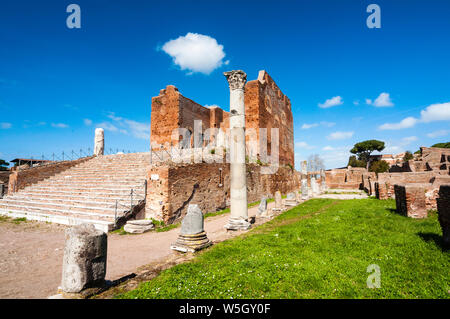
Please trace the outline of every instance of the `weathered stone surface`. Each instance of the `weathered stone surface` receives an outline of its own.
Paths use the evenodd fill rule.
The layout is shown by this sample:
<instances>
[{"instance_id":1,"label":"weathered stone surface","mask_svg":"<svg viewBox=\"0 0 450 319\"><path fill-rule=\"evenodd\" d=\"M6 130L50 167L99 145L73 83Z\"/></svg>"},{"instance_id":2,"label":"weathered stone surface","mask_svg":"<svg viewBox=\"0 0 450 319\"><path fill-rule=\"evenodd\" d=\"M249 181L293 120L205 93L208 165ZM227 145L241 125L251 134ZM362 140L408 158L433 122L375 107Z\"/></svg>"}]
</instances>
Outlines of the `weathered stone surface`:
<instances>
[{"instance_id":1,"label":"weathered stone surface","mask_svg":"<svg viewBox=\"0 0 450 319\"><path fill-rule=\"evenodd\" d=\"M439 191L439 197L437 200L438 217L441 227L443 234L443 241L445 246L450 246L450 184L445 185L441 185Z\"/></svg>"},{"instance_id":2,"label":"weathered stone surface","mask_svg":"<svg viewBox=\"0 0 450 319\"><path fill-rule=\"evenodd\" d=\"M309 196L307 180L306 178L305 178L301 180L301 196L303 200L307 200Z\"/></svg>"},{"instance_id":3,"label":"weathered stone surface","mask_svg":"<svg viewBox=\"0 0 450 319\"><path fill-rule=\"evenodd\" d=\"M63 261L62 282L62 288L63 292L72 293L77 293L85 289L103 284L106 272L107 250L107 234L97 229L91 224L83 224L67 229L65 235L65 245Z\"/></svg>"},{"instance_id":4,"label":"weathered stone surface","mask_svg":"<svg viewBox=\"0 0 450 319\"><path fill-rule=\"evenodd\" d=\"M176 242L171 245L171 249L182 252L194 252L201 249L208 247L212 244L207 237L204 231L204 219L202 211L199 209L198 205L194 205L190 204L188 208L188 212L184 218L182 224L180 234Z\"/></svg>"},{"instance_id":5,"label":"weathered stone surface","mask_svg":"<svg viewBox=\"0 0 450 319\"><path fill-rule=\"evenodd\" d=\"M282 209L283 207L281 192L280 191L276 191L275 194L275 208L278 209Z\"/></svg>"},{"instance_id":6,"label":"weathered stone surface","mask_svg":"<svg viewBox=\"0 0 450 319\"><path fill-rule=\"evenodd\" d=\"M427 189L432 185L430 184L396 184L394 186L397 212L402 215L413 218L426 218L427 216L426 193Z\"/></svg>"},{"instance_id":7,"label":"weathered stone surface","mask_svg":"<svg viewBox=\"0 0 450 319\"><path fill-rule=\"evenodd\" d=\"M296 198L295 193L293 192L291 192L287 194L286 199L291 200L295 200Z\"/></svg>"},{"instance_id":8,"label":"weathered stone surface","mask_svg":"<svg viewBox=\"0 0 450 319\"><path fill-rule=\"evenodd\" d=\"M202 212L197 204L190 204L186 215L182 221L181 230L181 234L186 235L191 235L200 233L204 231L204 218Z\"/></svg>"},{"instance_id":9,"label":"weathered stone surface","mask_svg":"<svg viewBox=\"0 0 450 319\"><path fill-rule=\"evenodd\" d=\"M97 156L104 155L104 130L101 128L96 128L95 131L94 150L94 155Z\"/></svg>"},{"instance_id":10,"label":"weathered stone surface","mask_svg":"<svg viewBox=\"0 0 450 319\"><path fill-rule=\"evenodd\" d=\"M267 209L267 198L265 197L264 196L261 200L259 205L257 214L259 215L264 214L266 213Z\"/></svg>"},{"instance_id":11,"label":"weathered stone surface","mask_svg":"<svg viewBox=\"0 0 450 319\"><path fill-rule=\"evenodd\" d=\"M313 196L318 196L320 193L319 187L317 182L314 176L312 176L310 180L312 193Z\"/></svg>"},{"instance_id":12,"label":"weathered stone surface","mask_svg":"<svg viewBox=\"0 0 450 319\"><path fill-rule=\"evenodd\" d=\"M155 228L151 220L129 220L124 227L124 231L130 233L137 234L146 232L151 230Z\"/></svg>"}]
</instances>

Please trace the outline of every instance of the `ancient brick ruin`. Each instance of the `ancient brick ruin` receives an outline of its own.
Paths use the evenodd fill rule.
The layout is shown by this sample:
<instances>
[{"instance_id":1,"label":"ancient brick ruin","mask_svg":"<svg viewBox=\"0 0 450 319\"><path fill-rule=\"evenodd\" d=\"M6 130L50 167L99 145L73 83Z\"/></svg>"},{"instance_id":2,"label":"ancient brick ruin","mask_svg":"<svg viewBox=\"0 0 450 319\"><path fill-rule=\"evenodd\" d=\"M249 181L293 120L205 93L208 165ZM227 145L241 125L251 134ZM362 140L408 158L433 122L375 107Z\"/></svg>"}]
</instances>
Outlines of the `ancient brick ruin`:
<instances>
[{"instance_id":1,"label":"ancient brick ruin","mask_svg":"<svg viewBox=\"0 0 450 319\"><path fill-rule=\"evenodd\" d=\"M264 71L260 71L257 80L249 81L245 86L245 111L246 139L248 143L251 138L257 140L255 144L247 143L247 155L254 160L259 159L261 148L267 148L267 155L271 152L272 139L271 128L279 128L279 163L294 166L294 153L293 120L290 99L283 94L271 77ZM208 141L201 140L202 147L215 139L221 147L226 143L226 136L220 136L211 129L221 129L224 133L229 127L229 112L217 107L205 107L182 95L177 88L169 84L165 89L161 90L159 95L152 98L151 127L151 144L154 149L166 148L170 145L176 146L183 139L181 128L185 128L190 136L190 146L195 147L194 137L195 121L201 121L201 130L203 134L208 128L211 135ZM262 141L259 128L267 128L267 144ZM180 133L172 136L175 131Z\"/></svg>"},{"instance_id":2,"label":"ancient brick ruin","mask_svg":"<svg viewBox=\"0 0 450 319\"><path fill-rule=\"evenodd\" d=\"M299 188L299 177L294 168L293 117L289 98L283 94L271 77L264 71L260 71L257 80L246 82L244 95L245 107L245 124L248 161L247 168L247 189L248 203L260 200L262 196L272 196L278 189L285 194ZM202 162L190 163L176 163L168 159L153 164L148 173L149 178L146 208L146 217L163 220L169 223L183 217L186 213L189 204L197 204L203 212L211 212L230 206L230 165L226 163L206 163ZM228 130L230 126L230 113L218 107L207 108L185 97L173 86L169 85L152 99L151 132L151 146L156 150L174 147L205 147L214 140L217 147L227 147ZM272 128L279 128L279 135L273 138L279 138L279 166L273 174L261 174L261 168L264 164L261 156L265 151L269 156L272 149ZM216 131L208 137L197 141L194 132L198 128L203 135L208 130L220 129L224 134ZM267 128L267 144L265 138L261 135L260 128ZM187 144L184 134L188 133ZM179 145L182 142L189 145ZM201 120L201 127L197 125Z\"/></svg>"}]
</instances>

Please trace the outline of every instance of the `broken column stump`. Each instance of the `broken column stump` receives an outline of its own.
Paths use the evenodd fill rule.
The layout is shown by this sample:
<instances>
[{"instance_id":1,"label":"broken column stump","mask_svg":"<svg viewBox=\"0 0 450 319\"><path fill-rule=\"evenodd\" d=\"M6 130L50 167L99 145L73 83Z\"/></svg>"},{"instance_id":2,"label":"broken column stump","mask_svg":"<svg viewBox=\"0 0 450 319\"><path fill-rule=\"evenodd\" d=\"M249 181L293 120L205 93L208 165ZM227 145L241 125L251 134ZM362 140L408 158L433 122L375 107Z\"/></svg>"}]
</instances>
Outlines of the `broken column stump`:
<instances>
[{"instance_id":1,"label":"broken column stump","mask_svg":"<svg viewBox=\"0 0 450 319\"><path fill-rule=\"evenodd\" d=\"M291 192L292 193L288 193L287 196L284 201L284 205L287 206L294 207L292 206L297 206L298 204L295 193Z\"/></svg>"},{"instance_id":2,"label":"broken column stump","mask_svg":"<svg viewBox=\"0 0 450 319\"><path fill-rule=\"evenodd\" d=\"M62 280L62 289L63 293L79 293L85 289L90 288L103 286L105 281L107 257L107 234L100 230L96 229L94 225L90 224L83 224L67 229L65 233L65 244L63 261Z\"/></svg>"},{"instance_id":3,"label":"broken column stump","mask_svg":"<svg viewBox=\"0 0 450 319\"><path fill-rule=\"evenodd\" d=\"M445 246L450 246L450 184L445 185L441 185L439 191L439 198L437 198L438 219L442 229L443 235L443 241Z\"/></svg>"},{"instance_id":4,"label":"broken column stump","mask_svg":"<svg viewBox=\"0 0 450 319\"><path fill-rule=\"evenodd\" d=\"M180 234L176 242L172 244L170 248L177 251L184 252L194 252L205 248L213 244L211 242L207 237L206 233L204 230L204 218L203 214L198 205L194 204L190 204L188 207L187 213L182 222Z\"/></svg>"}]
</instances>

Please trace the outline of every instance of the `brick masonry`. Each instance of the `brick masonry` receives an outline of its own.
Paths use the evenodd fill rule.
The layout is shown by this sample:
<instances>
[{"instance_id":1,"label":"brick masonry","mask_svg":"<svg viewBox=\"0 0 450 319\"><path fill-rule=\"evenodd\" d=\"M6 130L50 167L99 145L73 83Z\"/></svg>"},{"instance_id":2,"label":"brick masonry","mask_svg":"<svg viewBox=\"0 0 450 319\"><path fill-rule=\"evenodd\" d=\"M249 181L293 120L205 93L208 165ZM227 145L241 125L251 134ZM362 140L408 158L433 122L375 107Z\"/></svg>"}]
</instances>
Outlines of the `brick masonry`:
<instances>
[{"instance_id":1,"label":"brick masonry","mask_svg":"<svg viewBox=\"0 0 450 319\"><path fill-rule=\"evenodd\" d=\"M153 218L170 223L177 221L185 215L189 204L198 204L204 213L217 211L229 207L230 173L230 164L214 163L215 164L202 163L198 164L171 164L155 165L150 168L148 173L149 179L147 191L146 218ZM298 172L288 167L280 167L275 174L260 174L261 165L253 164L247 164L247 181L248 203L260 200L263 195L273 196L278 189L284 194L299 189L300 179Z\"/></svg>"},{"instance_id":2,"label":"brick masonry","mask_svg":"<svg viewBox=\"0 0 450 319\"><path fill-rule=\"evenodd\" d=\"M267 155L270 154L272 145L271 128L279 128L279 158L280 164L289 164L294 166L294 153L293 120L290 99L283 94L271 77L264 71L260 71L257 80L247 82L245 89L245 102L247 153L251 158L256 160L261 154L260 149L266 145L260 145L260 128L267 128ZM185 97L172 85L168 85L165 89L161 90L159 95L152 98L151 127L151 144L153 148L178 144L182 138L181 134L176 134L172 137L173 132L180 128L185 128L191 133L190 145L194 146L193 135L195 129L194 121L202 120L202 133L207 129L219 128L225 132L229 127L229 113L217 107L207 108ZM248 143L251 138L252 130L255 134L256 143L254 146ZM203 141L204 145L210 141Z\"/></svg>"},{"instance_id":3,"label":"brick masonry","mask_svg":"<svg viewBox=\"0 0 450 319\"><path fill-rule=\"evenodd\" d=\"M427 200L426 192L431 188L431 184L423 184L417 183L415 184L407 184L399 185L397 184L394 186L397 211L400 214L408 217L417 218L426 218L428 214L428 210L431 209L430 204Z\"/></svg>"},{"instance_id":4,"label":"brick masonry","mask_svg":"<svg viewBox=\"0 0 450 319\"><path fill-rule=\"evenodd\" d=\"M440 186L439 194L439 198L437 200L438 216L440 224L442 229L443 235L443 241L446 246L450 246L450 184Z\"/></svg>"}]
</instances>

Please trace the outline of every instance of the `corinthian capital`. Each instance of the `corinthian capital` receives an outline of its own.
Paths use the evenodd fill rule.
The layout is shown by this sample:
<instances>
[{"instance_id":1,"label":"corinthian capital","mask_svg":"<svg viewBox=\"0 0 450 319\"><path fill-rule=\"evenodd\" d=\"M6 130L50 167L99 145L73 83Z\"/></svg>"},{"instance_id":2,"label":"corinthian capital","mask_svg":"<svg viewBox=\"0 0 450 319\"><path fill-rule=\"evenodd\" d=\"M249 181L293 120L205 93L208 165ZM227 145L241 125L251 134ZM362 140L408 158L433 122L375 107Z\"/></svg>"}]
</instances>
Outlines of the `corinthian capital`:
<instances>
[{"instance_id":1,"label":"corinthian capital","mask_svg":"<svg viewBox=\"0 0 450 319\"><path fill-rule=\"evenodd\" d=\"M240 89L244 89L244 88L246 81L247 76L245 72L241 70L234 70L232 71L224 72L225 77L226 77L229 84L229 86L231 90Z\"/></svg>"}]
</instances>

